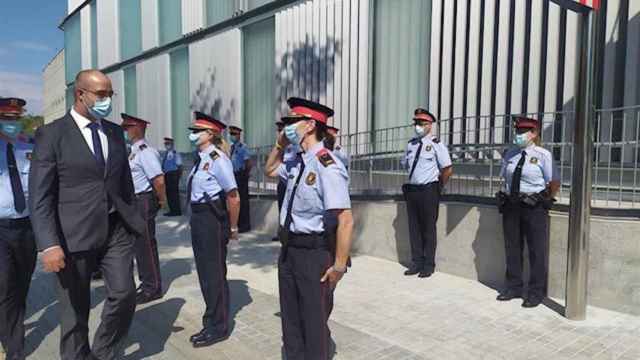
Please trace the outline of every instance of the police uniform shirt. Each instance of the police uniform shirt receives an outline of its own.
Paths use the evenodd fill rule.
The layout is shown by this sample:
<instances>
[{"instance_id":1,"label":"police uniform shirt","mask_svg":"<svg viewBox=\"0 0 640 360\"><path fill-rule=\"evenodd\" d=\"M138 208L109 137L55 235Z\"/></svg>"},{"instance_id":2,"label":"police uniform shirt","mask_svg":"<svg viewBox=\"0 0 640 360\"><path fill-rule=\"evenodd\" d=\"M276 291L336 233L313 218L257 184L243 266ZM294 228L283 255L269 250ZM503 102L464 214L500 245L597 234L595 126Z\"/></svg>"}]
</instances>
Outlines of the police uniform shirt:
<instances>
[{"instance_id":1,"label":"police uniform shirt","mask_svg":"<svg viewBox=\"0 0 640 360\"><path fill-rule=\"evenodd\" d=\"M508 150L504 155L502 164L501 175L505 180L506 193L510 193L512 178L518 163L522 156L522 151L526 152L525 162L523 164L520 186L520 192L529 194L541 192L546 189L547 184L551 181L559 179L558 172L555 171L551 153L547 150L539 146L532 144L525 148L513 147Z\"/></svg>"},{"instance_id":2,"label":"police uniform shirt","mask_svg":"<svg viewBox=\"0 0 640 360\"><path fill-rule=\"evenodd\" d=\"M345 166L345 168L348 168L349 164L349 157L341 146L337 145L336 145L333 151L333 153Z\"/></svg>"},{"instance_id":3,"label":"police uniform shirt","mask_svg":"<svg viewBox=\"0 0 640 360\"><path fill-rule=\"evenodd\" d=\"M183 164L181 155L175 150L174 149L166 151L163 161L162 168L165 173L173 171L177 171L179 167Z\"/></svg>"},{"instance_id":4,"label":"police uniform shirt","mask_svg":"<svg viewBox=\"0 0 640 360\"><path fill-rule=\"evenodd\" d=\"M245 161L250 159L251 155L249 150L246 145L241 142L236 142L238 143L233 144L231 149L231 159L233 166L234 172L239 172L245 170Z\"/></svg>"},{"instance_id":5,"label":"police uniform shirt","mask_svg":"<svg viewBox=\"0 0 640 360\"><path fill-rule=\"evenodd\" d=\"M131 149L131 153L129 157L129 162L134 186L134 190L136 194L148 192L152 190L152 185L151 180L158 176L163 174L160 160L160 156L157 150L149 146L145 140L141 139L132 144Z\"/></svg>"},{"instance_id":6,"label":"police uniform shirt","mask_svg":"<svg viewBox=\"0 0 640 360\"><path fill-rule=\"evenodd\" d=\"M302 151L299 147L292 144L290 144L285 147L283 155L283 163L286 163L291 161L295 161L298 153Z\"/></svg>"},{"instance_id":7,"label":"police uniform shirt","mask_svg":"<svg viewBox=\"0 0 640 360\"><path fill-rule=\"evenodd\" d=\"M233 171L233 166L230 160L221 150L217 149L214 145L209 145L204 151L197 153L201 160L196 170L195 168L190 172L193 177L190 198L192 203L202 203L206 202L207 197L211 200L215 200L219 198L219 193L223 191L227 193L237 188L235 177Z\"/></svg>"},{"instance_id":8,"label":"police uniform shirt","mask_svg":"<svg viewBox=\"0 0 640 360\"><path fill-rule=\"evenodd\" d=\"M27 206L23 212L19 213L15 210L15 206L9 171L7 155L7 141L0 138L0 219L14 219L29 216L29 211ZM18 173L20 178L25 199L28 204L28 176L30 169L31 157L33 149L33 144L16 141L14 144L14 151Z\"/></svg>"},{"instance_id":9,"label":"police uniform shirt","mask_svg":"<svg viewBox=\"0 0 640 360\"><path fill-rule=\"evenodd\" d=\"M405 155L401 161L403 166L410 172L414 162L415 156L422 141L422 147L419 159L409 183L419 185L431 183L439 180L440 172L441 169L451 166L452 162L447 148L444 144L431 135L421 137L417 137L409 141Z\"/></svg>"},{"instance_id":10,"label":"police uniform shirt","mask_svg":"<svg viewBox=\"0 0 640 360\"><path fill-rule=\"evenodd\" d=\"M320 142L306 152L298 155L296 160L281 164L278 170L278 175L282 178L287 179L287 188L282 209L288 209L292 191L300 170L303 161L305 166L293 200L291 232L302 234L322 233L324 229L323 216L326 210L345 209L351 209L351 204L349 194L349 177L344 164L340 161ZM280 215L280 224L284 226L286 219L287 211L282 211Z\"/></svg>"}]
</instances>

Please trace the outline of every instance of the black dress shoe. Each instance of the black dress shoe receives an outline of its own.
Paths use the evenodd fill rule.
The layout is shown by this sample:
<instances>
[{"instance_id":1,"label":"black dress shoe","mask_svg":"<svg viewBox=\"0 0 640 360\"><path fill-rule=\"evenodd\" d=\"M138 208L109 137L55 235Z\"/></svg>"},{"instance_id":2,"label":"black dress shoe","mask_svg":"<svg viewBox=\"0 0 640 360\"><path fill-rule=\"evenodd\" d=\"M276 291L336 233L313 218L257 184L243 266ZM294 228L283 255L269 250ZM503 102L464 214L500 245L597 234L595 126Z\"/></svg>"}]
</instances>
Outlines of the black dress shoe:
<instances>
[{"instance_id":1,"label":"black dress shoe","mask_svg":"<svg viewBox=\"0 0 640 360\"><path fill-rule=\"evenodd\" d=\"M415 275L421 272L422 270L419 268L414 266L412 267L411 267L404 272L404 275L409 276Z\"/></svg>"},{"instance_id":2,"label":"black dress shoe","mask_svg":"<svg viewBox=\"0 0 640 360\"><path fill-rule=\"evenodd\" d=\"M163 296L161 291L150 293L144 291L140 291L136 293L136 304L141 305L139 304L144 304L162 298Z\"/></svg>"},{"instance_id":3,"label":"black dress shoe","mask_svg":"<svg viewBox=\"0 0 640 360\"><path fill-rule=\"evenodd\" d=\"M279 237L277 236L274 237L270 240L274 242L279 241Z\"/></svg>"},{"instance_id":4,"label":"black dress shoe","mask_svg":"<svg viewBox=\"0 0 640 360\"><path fill-rule=\"evenodd\" d=\"M527 308L534 308L538 306L542 302L540 299L536 298L528 298L522 303L522 307Z\"/></svg>"},{"instance_id":5,"label":"black dress shoe","mask_svg":"<svg viewBox=\"0 0 640 360\"><path fill-rule=\"evenodd\" d=\"M190 342L192 342L192 343L197 339L201 337L207 330L203 328L200 332L197 333L190 336Z\"/></svg>"},{"instance_id":6,"label":"black dress shoe","mask_svg":"<svg viewBox=\"0 0 640 360\"><path fill-rule=\"evenodd\" d=\"M93 279L91 280L101 280L103 277L102 271L101 270L97 270L95 271L94 271L91 278Z\"/></svg>"},{"instance_id":7,"label":"black dress shoe","mask_svg":"<svg viewBox=\"0 0 640 360\"><path fill-rule=\"evenodd\" d=\"M430 277L433 273L433 271L429 271L423 270L424 271L420 271L418 275L419 278L426 278Z\"/></svg>"},{"instance_id":8,"label":"black dress shoe","mask_svg":"<svg viewBox=\"0 0 640 360\"><path fill-rule=\"evenodd\" d=\"M226 340L228 337L228 335L221 335L212 333L205 331L193 338L192 344L194 348L210 346L216 343Z\"/></svg>"},{"instance_id":9,"label":"black dress shoe","mask_svg":"<svg viewBox=\"0 0 640 360\"><path fill-rule=\"evenodd\" d=\"M521 298L522 296L519 292L513 291L507 291L498 295L496 299L498 301L509 301L516 298Z\"/></svg>"}]
</instances>

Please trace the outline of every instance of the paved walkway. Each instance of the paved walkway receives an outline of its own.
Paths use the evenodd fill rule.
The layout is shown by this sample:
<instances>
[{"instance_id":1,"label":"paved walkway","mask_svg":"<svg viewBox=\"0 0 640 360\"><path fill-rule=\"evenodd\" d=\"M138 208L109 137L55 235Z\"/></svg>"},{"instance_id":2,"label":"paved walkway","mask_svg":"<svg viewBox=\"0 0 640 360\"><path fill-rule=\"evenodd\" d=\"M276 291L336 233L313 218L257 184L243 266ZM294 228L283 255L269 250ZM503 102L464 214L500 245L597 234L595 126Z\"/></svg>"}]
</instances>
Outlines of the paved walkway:
<instances>
[{"instance_id":1,"label":"paved walkway","mask_svg":"<svg viewBox=\"0 0 640 360\"><path fill-rule=\"evenodd\" d=\"M402 276L403 267L395 263L366 256L353 258L353 268L340 284L336 292L336 304L330 325L336 346L335 359L604 359L640 360L640 318L590 307L587 322L570 322L557 313L561 307L553 303L533 309L522 309L518 300L500 304L494 300L497 292L478 283L438 272L428 280ZM232 304L233 334L227 341L204 349L192 349L187 338L200 329L200 318L203 305L193 261L188 228L185 218L160 218L158 231L161 247L161 269L167 293L163 299L138 308L122 359L281 359L280 323L275 262L280 245L270 242L271 234L247 234L231 247L228 261ZM29 300L27 327L27 346L30 359L58 359L57 303L54 297L52 276L38 271L34 278ZM105 294L102 282L95 282L93 291L92 330L96 327Z\"/></svg>"}]
</instances>

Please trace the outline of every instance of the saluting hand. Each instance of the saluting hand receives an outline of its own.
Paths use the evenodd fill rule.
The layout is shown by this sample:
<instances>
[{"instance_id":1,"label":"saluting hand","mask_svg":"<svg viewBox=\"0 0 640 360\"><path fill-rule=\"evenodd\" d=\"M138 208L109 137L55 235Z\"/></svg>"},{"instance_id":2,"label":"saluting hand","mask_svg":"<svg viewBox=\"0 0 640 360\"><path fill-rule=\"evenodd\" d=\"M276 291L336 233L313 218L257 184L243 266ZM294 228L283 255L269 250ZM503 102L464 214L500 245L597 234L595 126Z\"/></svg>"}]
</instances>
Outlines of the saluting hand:
<instances>
[{"instance_id":1,"label":"saluting hand","mask_svg":"<svg viewBox=\"0 0 640 360\"><path fill-rule=\"evenodd\" d=\"M56 272L56 273L65 268L65 256L64 252L60 246L49 249L42 254L42 261L45 272Z\"/></svg>"},{"instance_id":2,"label":"saluting hand","mask_svg":"<svg viewBox=\"0 0 640 360\"><path fill-rule=\"evenodd\" d=\"M323 283L327 281L328 281L330 286L331 286L331 290L336 288L337 284L342 278L344 274L344 273L335 270L333 266L329 267L320 281Z\"/></svg>"}]
</instances>

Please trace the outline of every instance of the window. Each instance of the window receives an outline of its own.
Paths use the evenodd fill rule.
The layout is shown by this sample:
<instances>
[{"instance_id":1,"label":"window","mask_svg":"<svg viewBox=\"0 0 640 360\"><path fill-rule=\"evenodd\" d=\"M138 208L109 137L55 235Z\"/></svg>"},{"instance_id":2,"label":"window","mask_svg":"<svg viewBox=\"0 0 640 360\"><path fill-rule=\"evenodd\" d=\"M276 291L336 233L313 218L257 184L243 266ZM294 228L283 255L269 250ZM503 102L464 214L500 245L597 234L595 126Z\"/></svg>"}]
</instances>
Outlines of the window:
<instances>
[{"instance_id":1,"label":"window","mask_svg":"<svg viewBox=\"0 0 640 360\"><path fill-rule=\"evenodd\" d=\"M91 40L92 68L97 69L98 67L98 55L97 32L98 27L97 24L97 9L96 0L90 5L91 27Z\"/></svg>"},{"instance_id":2,"label":"window","mask_svg":"<svg viewBox=\"0 0 640 360\"><path fill-rule=\"evenodd\" d=\"M189 98L189 55L188 48L183 48L178 50L173 51L170 55L171 111L172 134L175 141L176 149L181 152L187 152L192 149L187 137L189 132L188 127L191 122L191 114Z\"/></svg>"},{"instance_id":3,"label":"window","mask_svg":"<svg viewBox=\"0 0 640 360\"><path fill-rule=\"evenodd\" d=\"M243 56L244 60L243 69L243 88L244 140L250 147L270 144L274 142L275 102L274 88L275 84L275 22L274 17L248 26L243 29Z\"/></svg>"},{"instance_id":4,"label":"window","mask_svg":"<svg viewBox=\"0 0 640 360\"><path fill-rule=\"evenodd\" d=\"M64 25L65 56L65 75L66 83L72 83L75 79L76 74L81 70L82 66L81 32L80 13L78 13L70 18Z\"/></svg>"},{"instance_id":5,"label":"window","mask_svg":"<svg viewBox=\"0 0 640 360\"><path fill-rule=\"evenodd\" d=\"M159 36L159 41L160 45L164 45L180 38L182 34L181 11L181 0L158 0Z\"/></svg>"},{"instance_id":6,"label":"window","mask_svg":"<svg viewBox=\"0 0 640 360\"><path fill-rule=\"evenodd\" d=\"M230 18L231 18L235 9L234 0L206 0L206 22L207 26L214 25Z\"/></svg>"},{"instance_id":7,"label":"window","mask_svg":"<svg viewBox=\"0 0 640 360\"><path fill-rule=\"evenodd\" d=\"M137 116L138 111L137 108L137 80L136 69L135 65L124 69L124 90L125 112L126 113L133 116Z\"/></svg>"},{"instance_id":8,"label":"window","mask_svg":"<svg viewBox=\"0 0 640 360\"><path fill-rule=\"evenodd\" d=\"M374 54L375 58L374 79L374 129L380 129L404 125L409 125L413 110L417 107L428 107L428 98L430 39L431 1L419 0L375 0L375 43Z\"/></svg>"},{"instance_id":9,"label":"window","mask_svg":"<svg viewBox=\"0 0 640 360\"><path fill-rule=\"evenodd\" d=\"M120 39L120 43L121 59L124 60L131 58L139 54L142 48L141 25L141 0L128 0L124 1L119 1L119 17Z\"/></svg>"}]
</instances>

